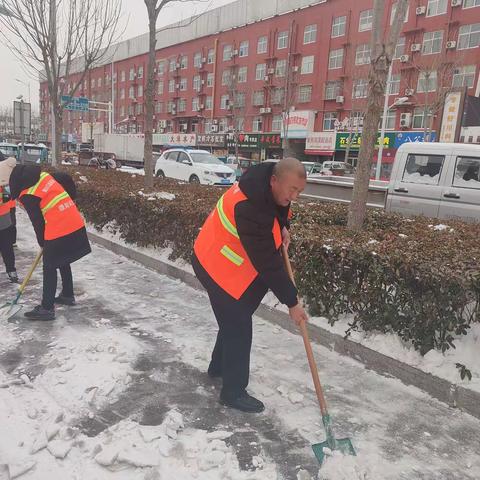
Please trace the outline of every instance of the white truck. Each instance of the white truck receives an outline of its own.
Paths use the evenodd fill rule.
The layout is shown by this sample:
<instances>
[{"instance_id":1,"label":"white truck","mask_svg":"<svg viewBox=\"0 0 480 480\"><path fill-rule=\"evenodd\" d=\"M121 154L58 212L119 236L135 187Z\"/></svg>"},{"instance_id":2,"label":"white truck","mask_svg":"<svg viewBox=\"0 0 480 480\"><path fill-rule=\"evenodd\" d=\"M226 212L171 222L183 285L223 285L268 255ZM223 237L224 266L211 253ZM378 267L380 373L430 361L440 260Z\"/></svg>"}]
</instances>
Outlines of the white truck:
<instances>
[{"instance_id":1,"label":"white truck","mask_svg":"<svg viewBox=\"0 0 480 480\"><path fill-rule=\"evenodd\" d=\"M144 164L144 134L104 134L94 134L94 155L101 161L106 160L113 157L118 167L125 165L139 168L143 168Z\"/></svg>"},{"instance_id":2,"label":"white truck","mask_svg":"<svg viewBox=\"0 0 480 480\"><path fill-rule=\"evenodd\" d=\"M480 223L480 145L472 145L456 143L408 143L401 146L397 151L388 188L385 206L387 211L397 212L409 215L420 215L445 219L457 219Z\"/></svg>"}]
</instances>

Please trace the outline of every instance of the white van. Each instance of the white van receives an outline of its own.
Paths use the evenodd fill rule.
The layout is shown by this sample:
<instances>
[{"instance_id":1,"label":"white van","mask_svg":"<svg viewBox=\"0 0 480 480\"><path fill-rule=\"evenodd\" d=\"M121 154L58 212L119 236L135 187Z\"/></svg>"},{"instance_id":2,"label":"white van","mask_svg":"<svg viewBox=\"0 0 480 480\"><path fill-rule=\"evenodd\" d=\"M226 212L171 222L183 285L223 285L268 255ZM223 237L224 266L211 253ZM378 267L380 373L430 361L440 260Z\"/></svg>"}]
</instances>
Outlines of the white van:
<instances>
[{"instance_id":1,"label":"white van","mask_svg":"<svg viewBox=\"0 0 480 480\"><path fill-rule=\"evenodd\" d=\"M388 188L385 207L387 211L398 212L410 215L421 215L446 219L457 219L480 222L480 146L455 143L408 143L402 145L397 151Z\"/></svg>"}]
</instances>

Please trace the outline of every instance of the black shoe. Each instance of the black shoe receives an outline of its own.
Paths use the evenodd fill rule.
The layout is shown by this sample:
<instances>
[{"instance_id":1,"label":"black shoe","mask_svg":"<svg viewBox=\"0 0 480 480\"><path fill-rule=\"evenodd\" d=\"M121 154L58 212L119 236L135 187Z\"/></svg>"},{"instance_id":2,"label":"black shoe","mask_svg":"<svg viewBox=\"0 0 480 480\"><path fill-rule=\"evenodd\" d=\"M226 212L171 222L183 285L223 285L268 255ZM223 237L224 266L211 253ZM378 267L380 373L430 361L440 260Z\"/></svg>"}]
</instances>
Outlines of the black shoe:
<instances>
[{"instance_id":1,"label":"black shoe","mask_svg":"<svg viewBox=\"0 0 480 480\"><path fill-rule=\"evenodd\" d=\"M10 281L10 282L15 283L19 283L19 279L16 271L11 271L13 272L7 272L7 275Z\"/></svg>"},{"instance_id":2,"label":"black shoe","mask_svg":"<svg viewBox=\"0 0 480 480\"><path fill-rule=\"evenodd\" d=\"M65 296L61 293L58 297L55 298L55 304L63 305L72 306L76 305L75 297L73 296Z\"/></svg>"},{"instance_id":3,"label":"black shoe","mask_svg":"<svg viewBox=\"0 0 480 480\"><path fill-rule=\"evenodd\" d=\"M255 398L251 396L246 392L242 392L238 397L232 399L221 396L220 399L221 404L244 412L251 413L259 413L265 410L265 406L262 402Z\"/></svg>"},{"instance_id":4,"label":"black shoe","mask_svg":"<svg viewBox=\"0 0 480 480\"><path fill-rule=\"evenodd\" d=\"M43 306L39 305L32 310L24 313L24 316L30 320L35 320L44 321L55 320L55 309L45 309Z\"/></svg>"}]
</instances>

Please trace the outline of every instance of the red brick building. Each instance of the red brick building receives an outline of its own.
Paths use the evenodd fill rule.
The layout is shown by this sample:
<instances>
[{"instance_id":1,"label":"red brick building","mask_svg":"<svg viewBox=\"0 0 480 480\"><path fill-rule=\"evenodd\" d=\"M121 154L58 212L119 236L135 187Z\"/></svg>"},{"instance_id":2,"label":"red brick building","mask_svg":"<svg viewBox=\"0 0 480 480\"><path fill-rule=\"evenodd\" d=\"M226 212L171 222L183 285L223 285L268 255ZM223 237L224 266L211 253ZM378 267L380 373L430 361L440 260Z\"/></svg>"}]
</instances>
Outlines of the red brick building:
<instances>
[{"instance_id":1,"label":"red brick building","mask_svg":"<svg viewBox=\"0 0 480 480\"><path fill-rule=\"evenodd\" d=\"M160 30L158 36L154 129L158 132L227 132L235 121L243 132L280 132L283 113L291 107L312 116L310 130L315 132L332 131L339 128L355 128L365 108L373 0L326 0L314 3L310 0L287 0L283 2L260 2L253 0L241 0L211 11L198 20L202 24ZM426 106L433 111L432 130L437 130L441 114L438 91L446 87L467 87L470 95L480 96L479 66L480 62L480 0L411 0L396 52L389 93L391 106L399 97L408 97L407 101L389 110L386 131L424 131ZM115 131L122 133L142 133L144 126L144 91L146 87L147 55L146 35L120 45L113 61L90 71L78 94L97 101L113 101ZM64 112L64 132L80 136L82 122L103 122L108 127L107 115L99 112ZM46 132L49 119L48 95L45 85L40 85L40 105ZM386 30L393 17L395 1L386 0L384 24ZM299 152L305 149L305 135L301 132L297 141ZM230 97L234 92L236 99L235 107ZM69 85L75 79L64 79ZM231 77L235 79L233 92ZM278 5L255 5L261 3Z\"/></svg>"}]
</instances>

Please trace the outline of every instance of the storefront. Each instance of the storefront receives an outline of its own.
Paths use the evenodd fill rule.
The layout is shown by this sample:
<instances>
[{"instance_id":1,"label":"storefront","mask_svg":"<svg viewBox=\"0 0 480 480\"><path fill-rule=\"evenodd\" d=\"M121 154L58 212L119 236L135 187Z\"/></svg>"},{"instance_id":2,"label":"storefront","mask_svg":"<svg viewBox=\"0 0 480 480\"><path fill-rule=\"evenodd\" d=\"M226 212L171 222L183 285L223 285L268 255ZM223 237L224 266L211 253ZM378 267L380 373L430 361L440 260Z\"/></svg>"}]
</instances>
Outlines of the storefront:
<instances>
[{"instance_id":1,"label":"storefront","mask_svg":"<svg viewBox=\"0 0 480 480\"><path fill-rule=\"evenodd\" d=\"M305 154L311 156L310 160L322 163L327 160L331 160L335 153L336 132L312 132L307 135L306 142Z\"/></svg>"},{"instance_id":2,"label":"storefront","mask_svg":"<svg viewBox=\"0 0 480 480\"><path fill-rule=\"evenodd\" d=\"M197 134L196 146L201 149L207 149L213 154L220 157L228 156L228 152L226 148L226 134Z\"/></svg>"},{"instance_id":3,"label":"storefront","mask_svg":"<svg viewBox=\"0 0 480 480\"><path fill-rule=\"evenodd\" d=\"M163 151L170 148L181 147L195 147L196 143L196 134L188 133L190 134L182 133L168 133L162 134L155 133L153 136L153 141L154 151Z\"/></svg>"},{"instance_id":4,"label":"storefront","mask_svg":"<svg viewBox=\"0 0 480 480\"><path fill-rule=\"evenodd\" d=\"M265 160L269 158L281 158L282 150L282 141L279 133L240 133L238 136L238 145L239 155L246 158L250 158L260 160ZM235 154L235 136L232 134L227 134L227 146L230 154Z\"/></svg>"}]
</instances>

